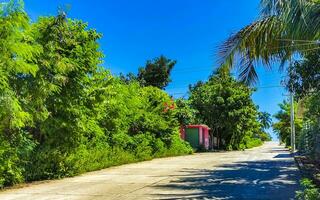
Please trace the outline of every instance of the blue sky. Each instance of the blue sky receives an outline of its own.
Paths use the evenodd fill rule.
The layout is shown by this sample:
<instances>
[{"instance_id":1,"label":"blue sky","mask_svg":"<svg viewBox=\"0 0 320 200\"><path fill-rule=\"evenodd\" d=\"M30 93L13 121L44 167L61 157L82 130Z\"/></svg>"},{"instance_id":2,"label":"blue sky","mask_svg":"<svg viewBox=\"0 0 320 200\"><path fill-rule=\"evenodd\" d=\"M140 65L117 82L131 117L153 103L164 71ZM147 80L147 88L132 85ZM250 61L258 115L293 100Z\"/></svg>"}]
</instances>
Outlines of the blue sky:
<instances>
[{"instance_id":1,"label":"blue sky","mask_svg":"<svg viewBox=\"0 0 320 200\"><path fill-rule=\"evenodd\" d=\"M103 34L103 38L100 40L101 48L105 55L105 61L104 66L109 69L115 74L132 72L136 72L139 67L144 65L146 60L162 55L178 61L172 74L172 83L168 86L167 92L175 96L183 96L187 91L188 85L207 78L216 66L216 47L230 35L257 18L259 10L259 0L227 0L144 0L92 0L88 1L80 0L48 0L44 1L32 0L25 0L25 8L34 22L40 16L56 15L58 7L69 7L68 16L88 23L90 27ZM260 65L258 90L253 96L255 103L259 105L260 109L273 114L278 111L278 103L282 102L285 91L281 88L268 86L279 86L283 74L279 73L275 65L273 71L266 71Z\"/></svg>"}]
</instances>

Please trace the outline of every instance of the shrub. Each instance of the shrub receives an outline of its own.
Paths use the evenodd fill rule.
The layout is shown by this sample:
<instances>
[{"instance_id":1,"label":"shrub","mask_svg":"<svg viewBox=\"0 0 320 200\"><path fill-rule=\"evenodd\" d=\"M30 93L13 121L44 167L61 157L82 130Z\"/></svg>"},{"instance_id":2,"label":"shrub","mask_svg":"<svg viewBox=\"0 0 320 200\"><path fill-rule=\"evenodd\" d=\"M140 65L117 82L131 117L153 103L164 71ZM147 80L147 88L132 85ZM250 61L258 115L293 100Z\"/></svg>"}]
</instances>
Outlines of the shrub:
<instances>
[{"instance_id":1,"label":"shrub","mask_svg":"<svg viewBox=\"0 0 320 200\"><path fill-rule=\"evenodd\" d=\"M311 180L307 179L303 179L301 182L302 190L296 192L296 198L299 200L319 200L320 198L320 190L313 184Z\"/></svg>"},{"instance_id":2,"label":"shrub","mask_svg":"<svg viewBox=\"0 0 320 200\"><path fill-rule=\"evenodd\" d=\"M22 131L17 131L16 135L9 140L4 136L0 134L0 188L6 186L15 184L23 182L25 179L24 175L25 171L25 165L27 165L30 154L36 144L31 140L29 135Z\"/></svg>"},{"instance_id":3,"label":"shrub","mask_svg":"<svg viewBox=\"0 0 320 200\"><path fill-rule=\"evenodd\" d=\"M257 147L262 145L264 143L260 140L262 139L256 138L246 138L245 143L245 147L249 149L252 148Z\"/></svg>"},{"instance_id":4,"label":"shrub","mask_svg":"<svg viewBox=\"0 0 320 200\"><path fill-rule=\"evenodd\" d=\"M17 149L16 149L10 145L7 141L0 140L0 188L4 186L5 185L10 185L21 182L24 180L22 174L22 170L21 166L18 165L19 159L17 152Z\"/></svg>"},{"instance_id":5,"label":"shrub","mask_svg":"<svg viewBox=\"0 0 320 200\"><path fill-rule=\"evenodd\" d=\"M116 93L106 87L107 92L100 98L109 100L96 104L89 105L101 107L92 114L92 110L82 110L82 116L77 118L78 122L76 125L72 122L69 126L65 121L63 126L58 126L59 123L50 123L50 131L59 128L59 136L55 135L48 140L39 145L34 151L27 166L25 175L28 181L46 179L61 178L67 176L73 176L85 172L122 164L152 159L158 157L173 156L187 154L192 152L191 147L185 142L180 139L178 129L178 124L173 111L169 110L164 112L164 103L170 101L170 97L163 91L159 89L150 87L142 88L137 83L132 83L124 85L114 80L108 87L116 88L118 92ZM74 136L68 139L65 134Z\"/></svg>"}]
</instances>

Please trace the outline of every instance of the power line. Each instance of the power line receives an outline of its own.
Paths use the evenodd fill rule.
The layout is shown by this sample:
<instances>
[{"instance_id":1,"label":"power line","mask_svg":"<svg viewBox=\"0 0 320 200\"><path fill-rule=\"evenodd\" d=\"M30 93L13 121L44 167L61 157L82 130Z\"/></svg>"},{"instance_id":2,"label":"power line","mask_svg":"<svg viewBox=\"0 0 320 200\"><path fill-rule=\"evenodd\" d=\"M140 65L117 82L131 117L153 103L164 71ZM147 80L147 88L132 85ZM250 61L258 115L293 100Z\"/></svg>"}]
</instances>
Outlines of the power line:
<instances>
[{"instance_id":1,"label":"power line","mask_svg":"<svg viewBox=\"0 0 320 200\"><path fill-rule=\"evenodd\" d=\"M171 83L170 81L170 85L176 84L178 83L182 83L191 84L193 84L189 82L193 82L195 83L199 81L208 81L208 78L207 78L200 80L196 78L195 79L185 78L183 79L173 79ZM268 78L269 81L279 81L281 80L283 76L278 76L278 74L272 74L274 75L269 75ZM168 87L170 87L169 85ZM271 78L273 79L270 79Z\"/></svg>"},{"instance_id":2,"label":"power line","mask_svg":"<svg viewBox=\"0 0 320 200\"><path fill-rule=\"evenodd\" d=\"M277 85L270 85L266 86L262 86L256 87L252 87L252 89L259 89L274 88L285 88L285 86ZM186 87L176 87L166 88L166 92L168 90L185 89L187 88L188 90L188 86L184 86Z\"/></svg>"},{"instance_id":3,"label":"power line","mask_svg":"<svg viewBox=\"0 0 320 200\"><path fill-rule=\"evenodd\" d=\"M208 70L212 70L215 68L211 67L210 68L208 67L203 68L199 67L201 68L197 67L191 67L189 68L184 68L180 69L179 67L179 69L175 68L171 71L174 72L178 72L193 71L199 71Z\"/></svg>"}]
</instances>

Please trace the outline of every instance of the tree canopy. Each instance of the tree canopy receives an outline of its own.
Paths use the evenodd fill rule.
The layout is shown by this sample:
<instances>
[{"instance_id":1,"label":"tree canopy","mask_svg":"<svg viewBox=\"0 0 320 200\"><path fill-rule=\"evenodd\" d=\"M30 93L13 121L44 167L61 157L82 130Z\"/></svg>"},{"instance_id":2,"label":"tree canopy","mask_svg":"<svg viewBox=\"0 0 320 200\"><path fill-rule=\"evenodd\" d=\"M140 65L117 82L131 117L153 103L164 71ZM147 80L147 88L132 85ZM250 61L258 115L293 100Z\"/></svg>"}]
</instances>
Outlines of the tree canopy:
<instances>
[{"instance_id":1,"label":"tree canopy","mask_svg":"<svg viewBox=\"0 0 320 200\"><path fill-rule=\"evenodd\" d=\"M315 52L310 52L304 56L301 60L296 61L289 67L288 72L289 76L289 80L287 84L287 88L291 90L293 89L296 96L296 98L302 98L309 95L311 93L313 93L319 91L320 85L320 62L319 64L320 56L320 51L313 51Z\"/></svg>"},{"instance_id":2,"label":"tree canopy","mask_svg":"<svg viewBox=\"0 0 320 200\"><path fill-rule=\"evenodd\" d=\"M140 69L138 76L131 74L124 82L123 77L112 76L102 65L104 56L100 49L98 40L102 37L96 30L89 28L88 24L78 20L68 18L65 12L59 12L57 16L46 16L32 22L23 9L23 2L11 0L8 4L0 4L0 137L0 188L26 181L60 178L115 165L151 159L157 157L180 155L192 153L190 145L179 138L179 126L193 123L205 123L211 127L215 136L221 141L221 147L229 149L242 149L261 145L261 125L258 120L258 111L251 98L253 90L232 78L228 72L222 71L210 77L209 81L200 83L190 88L190 98L174 100L163 90L170 81L170 74L176 62L163 56L147 62L145 67Z\"/></svg>"},{"instance_id":3,"label":"tree canopy","mask_svg":"<svg viewBox=\"0 0 320 200\"><path fill-rule=\"evenodd\" d=\"M192 107L198 111L196 117L211 128L214 135L220 141L220 145L224 146L228 149L242 149L250 139L260 133L260 125L257 119L258 112L256 107L251 98L253 90L231 77L230 74L223 71L221 71L216 74L212 75L207 82L200 82L191 88L190 93L191 91L190 99Z\"/></svg>"},{"instance_id":4,"label":"tree canopy","mask_svg":"<svg viewBox=\"0 0 320 200\"><path fill-rule=\"evenodd\" d=\"M272 125L272 121L271 114L267 112L258 112L258 119L261 124L261 125L263 129L267 129L271 127Z\"/></svg>"},{"instance_id":5,"label":"tree canopy","mask_svg":"<svg viewBox=\"0 0 320 200\"><path fill-rule=\"evenodd\" d=\"M145 67L143 67L139 68L139 72L137 76L137 78L142 85L145 86L153 86L158 88L163 89L171 82L170 75L171 72L176 63L176 61L169 59L164 56L159 57L152 60L148 60Z\"/></svg>"},{"instance_id":6,"label":"tree canopy","mask_svg":"<svg viewBox=\"0 0 320 200\"><path fill-rule=\"evenodd\" d=\"M160 89L164 89L171 81L171 72L177 61L169 59L161 54L161 56L147 61L145 67L140 67L137 75L131 72L125 75L121 73L120 78L124 83L139 82L141 86L151 86L156 87Z\"/></svg>"},{"instance_id":7,"label":"tree canopy","mask_svg":"<svg viewBox=\"0 0 320 200\"><path fill-rule=\"evenodd\" d=\"M291 132L290 117L291 107L289 103L285 101L283 103L279 104L280 110L279 112L274 115L274 116L278 121L273 124L273 130L277 133L280 140L282 142L289 146L291 145ZM297 138L302 128L302 119L298 118L296 114L297 114L297 103L295 103L295 117L294 121Z\"/></svg>"},{"instance_id":8,"label":"tree canopy","mask_svg":"<svg viewBox=\"0 0 320 200\"><path fill-rule=\"evenodd\" d=\"M142 87L136 81L125 85L118 78L111 75L109 71L101 67L103 55L100 51L98 41L102 36L82 21L69 19L64 12L60 12L56 17L41 17L35 22L31 22L20 4L15 1L11 1L7 4L1 4L0 19L0 89L0 187L27 181L56 178L71 176L88 171L104 168L109 166L149 159L156 157L186 154L192 152L190 146L179 138L179 123L173 109L167 109L166 104L173 103L169 95L158 88L150 86ZM168 74L175 62L161 58L158 65L168 67Z\"/></svg>"}]
</instances>

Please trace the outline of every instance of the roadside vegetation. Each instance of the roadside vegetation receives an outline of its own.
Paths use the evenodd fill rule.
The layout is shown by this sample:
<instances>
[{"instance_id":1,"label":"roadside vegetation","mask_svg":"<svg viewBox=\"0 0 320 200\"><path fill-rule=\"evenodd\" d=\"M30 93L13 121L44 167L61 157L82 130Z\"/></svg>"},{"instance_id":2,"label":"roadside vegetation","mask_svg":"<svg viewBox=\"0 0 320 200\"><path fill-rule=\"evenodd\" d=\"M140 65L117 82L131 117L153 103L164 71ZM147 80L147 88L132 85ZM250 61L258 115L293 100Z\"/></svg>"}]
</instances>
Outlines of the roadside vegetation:
<instances>
[{"instance_id":1,"label":"roadside vegetation","mask_svg":"<svg viewBox=\"0 0 320 200\"><path fill-rule=\"evenodd\" d=\"M320 56L319 37L320 31L319 24L320 1L316 0L261 0L261 11L258 19L227 39L220 47L221 67L231 69L239 65L240 73L240 79L248 84L253 84L258 80L258 76L256 72L256 66L262 63L266 67L270 69L274 64L278 65L280 70L287 69L287 73L289 77L287 83L287 90L294 93L295 99L295 121L294 123L297 137L296 144L301 155L309 159L308 163L315 162L314 168L320 164L320 136L320 97L320 69L319 60ZM281 110L274 117L278 120L273 125L273 129L277 132L280 140L288 146L290 146L290 105L286 100L279 105ZM309 181L301 181L305 191L300 191L297 196L298 199L319 199L319 191L313 183ZM313 177L319 177L319 174L311 174L315 184L320 182Z\"/></svg>"},{"instance_id":2,"label":"roadside vegetation","mask_svg":"<svg viewBox=\"0 0 320 200\"><path fill-rule=\"evenodd\" d=\"M229 73L223 70L221 70L212 75L207 82L199 82L195 85L190 87L190 100L191 107L197 111L195 117L201 123L208 125L211 129L212 137L216 137L218 142L218 148L221 148L229 150L237 150L255 147L261 145L263 141L267 141L271 139L269 135L264 130L264 126L262 123L261 114L258 110L258 108L253 102L251 96L254 90L231 77Z\"/></svg>"},{"instance_id":3,"label":"roadside vegetation","mask_svg":"<svg viewBox=\"0 0 320 200\"><path fill-rule=\"evenodd\" d=\"M233 149L243 149L259 145L269 138L263 130L264 125L259 120L259 113L251 98L253 90L233 78L227 73L212 74L209 81L194 85L190 91L190 99L173 100L163 89L170 83L170 73L176 62L163 56L146 62L146 66L139 69L138 75L131 74L118 77L111 75L109 71L102 67L103 54L98 43L101 35L81 21L67 18L63 10L55 17L41 17L32 23L23 9L23 2L13 0L0 5L0 154L0 188L28 181L60 178L115 165L146 160L158 157L183 155L193 153L190 145L179 138L179 126L193 123L208 123L221 142L220 148Z\"/></svg>"},{"instance_id":4,"label":"roadside vegetation","mask_svg":"<svg viewBox=\"0 0 320 200\"><path fill-rule=\"evenodd\" d=\"M9 4L2 4L0 22L1 37L0 42L0 88L1 92L0 101L0 187L28 181L57 178L75 175L84 172L121 164L151 159L155 157L172 156L192 153L190 146L179 138L179 125L176 119L174 109L167 109L166 104L174 105L169 94L156 87L142 87L137 81L126 85L117 77L112 76L107 70L101 67L103 55L99 50L98 41L101 35L81 21L68 19L62 11L57 17L41 17L36 23L30 23L28 16L22 9L21 4L11 0Z\"/></svg>"},{"instance_id":5,"label":"roadside vegetation","mask_svg":"<svg viewBox=\"0 0 320 200\"><path fill-rule=\"evenodd\" d=\"M302 189L301 191L297 191L296 198L298 200L316 200L320 199L320 189L317 188L316 185L314 185L310 179L303 179L301 182Z\"/></svg>"},{"instance_id":6,"label":"roadside vegetation","mask_svg":"<svg viewBox=\"0 0 320 200\"><path fill-rule=\"evenodd\" d=\"M295 125L296 145L300 155L296 157L305 178L301 183L303 190L297 193L297 199L311 199L309 200L319 199L320 195L319 191L320 181L319 177L320 173L320 150L319 152L320 142L320 81L319 77L320 71L320 63L319 65L320 54L319 50L306 54L299 60L292 62L288 69L289 78L287 84L287 90L295 93ZM287 146L291 146L290 109L290 104L286 102L279 105L281 109L275 116L279 122L273 123L273 129L277 132L280 139Z\"/></svg>"}]
</instances>

